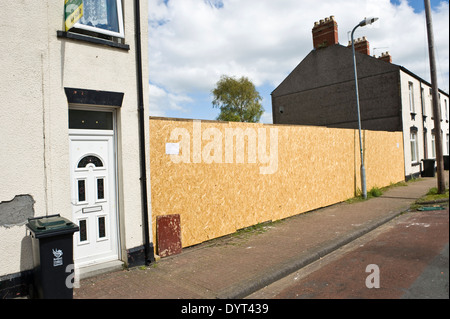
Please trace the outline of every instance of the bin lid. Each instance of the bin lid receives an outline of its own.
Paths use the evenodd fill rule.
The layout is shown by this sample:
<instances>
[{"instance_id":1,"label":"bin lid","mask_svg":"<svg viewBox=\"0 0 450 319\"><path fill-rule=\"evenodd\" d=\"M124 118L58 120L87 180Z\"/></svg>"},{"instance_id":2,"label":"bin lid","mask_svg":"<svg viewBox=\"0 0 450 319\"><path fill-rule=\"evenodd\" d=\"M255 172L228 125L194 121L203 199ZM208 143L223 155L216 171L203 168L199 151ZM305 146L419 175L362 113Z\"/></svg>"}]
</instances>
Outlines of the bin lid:
<instances>
[{"instance_id":1,"label":"bin lid","mask_svg":"<svg viewBox=\"0 0 450 319\"><path fill-rule=\"evenodd\" d=\"M37 238L48 237L72 233L79 231L79 227L68 219L64 218L58 214L54 215L34 218L29 218L26 225L34 235Z\"/></svg>"}]
</instances>

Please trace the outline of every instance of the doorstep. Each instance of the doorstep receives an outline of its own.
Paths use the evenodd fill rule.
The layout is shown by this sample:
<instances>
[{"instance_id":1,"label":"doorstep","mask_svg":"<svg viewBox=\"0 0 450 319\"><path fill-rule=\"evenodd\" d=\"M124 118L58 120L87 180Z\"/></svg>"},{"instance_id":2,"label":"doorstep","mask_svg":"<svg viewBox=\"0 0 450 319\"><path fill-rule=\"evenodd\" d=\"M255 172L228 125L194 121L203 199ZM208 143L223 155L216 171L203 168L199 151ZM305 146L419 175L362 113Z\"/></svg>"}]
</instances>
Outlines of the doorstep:
<instances>
[{"instance_id":1,"label":"doorstep","mask_svg":"<svg viewBox=\"0 0 450 319\"><path fill-rule=\"evenodd\" d=\"M121 270L123 269L123 261L118 260L114 260L112 261L106 262L89 266L84 267L76 269L76 279L77 277L79 281L80 280L100 275L106 273Z\"/></svg>"}]
</instances>

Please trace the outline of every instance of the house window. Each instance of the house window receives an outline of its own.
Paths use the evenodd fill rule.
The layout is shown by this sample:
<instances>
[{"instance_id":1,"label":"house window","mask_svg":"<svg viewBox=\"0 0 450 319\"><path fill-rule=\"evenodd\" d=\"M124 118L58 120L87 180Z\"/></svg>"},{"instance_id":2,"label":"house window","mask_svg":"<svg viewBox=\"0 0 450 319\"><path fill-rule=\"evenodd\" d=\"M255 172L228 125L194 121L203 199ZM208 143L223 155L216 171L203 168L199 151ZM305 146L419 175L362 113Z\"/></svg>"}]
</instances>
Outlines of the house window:
<instances>
[{"instance_id":1,"label":"house window","mask_svg":"<svg viewBox=\"0 0 450 319\"><path fill-rule=\"evenodd\" d=\"M427 159L428 157L428 145L427 130L428 129L424 128L423 135L424 151L424 159Z\"/></svg>"},{"instance_id":2,"label":"house window","mask_svg":"<svg viewBox=\"0 0 450 319\"><path fill-rule=\"evenodd\" d=\"M447 121L449 120L448 113L448 103L446 99L444 100L445 116L445 120Z\"/></svg>"},{"instance_id":3,"label":"house window","mask_svg":"<svg viewBox=\"0 0 450 319\"><path fill-rule=\"evenodd\" d=\"M433 101L432 94L432 90L430 87L429 92L430 99L431 111L431 115L433 119L434 117L434 112Z\"/></svg>"},{"instance_id":4,"label":"house window","mask_svg":"<svg viewBox=\"0 0 450 319\"><path fill-rule=\"evenodd\" d=\"M74 26L74 27L98 33L116 37L124 38L124 32L121 0L83 0L83 16Z\"/></svg>"},{"instance_id":5,"label":"house window","mask_svg":"<svg viewBox=\"0 0 450 319\"><path fill-rule=\"evenodd\" d=\"M424 90L425 89L421 88L421 101L422 115L425 116L426 116L425 100L424 94L425 96Z\"/></svg>"},{"instance_id":6,"label":"house window","mask_svg":"<svg viewBox=\"0 0 450 319\"><path fill-rule=\"evenodd\" d=\"M436 148L435 139L435 135L433 132L431 136L432 150L432 158L436 158Z\"/></svg>"},{"instance_id":7,"label":"house window","mask_svg":"<svg viewBox=\"0 0 450 319\"><path fill-rule=\"evenodd\" d=\"M447 155L448 155L450 154L449 141L449 135L447 132L446 137L446 141L447 151Z\"/></svg>"},{"instance_id":8,"label":"house window","mask_svg":"<svg viewBox=\"0 0 450 319\"><path fill-rule=\"evenodd\" d=\"M411 113L415 113L414 98L414 89L413 84L412 82L408 82L409 94L409 101L410 111Z\"/></svg>"},{"instance_id":9,"label":"house window","mask_svg":"<svg viewBox=\"0 0 450 319\"><path fill-rule=\"evenodd\" d=\"M413 163L417 163L418 161L418 146L417 135L417 131L413 130L411 130L410 135L411 157L411 162Z\"/></svg>"}]
</instances>

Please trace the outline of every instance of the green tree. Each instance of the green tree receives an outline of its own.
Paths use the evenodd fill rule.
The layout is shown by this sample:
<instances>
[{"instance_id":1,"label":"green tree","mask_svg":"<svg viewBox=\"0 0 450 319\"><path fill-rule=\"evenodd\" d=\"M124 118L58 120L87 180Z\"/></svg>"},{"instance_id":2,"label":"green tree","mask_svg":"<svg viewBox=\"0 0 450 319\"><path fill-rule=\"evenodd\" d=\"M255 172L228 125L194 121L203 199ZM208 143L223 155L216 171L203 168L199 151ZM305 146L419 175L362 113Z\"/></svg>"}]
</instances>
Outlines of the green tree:
<instances>
[{"instance_id":1,"label":"green tree","mask_svg":"<svg viewBox=\"0 0 450 319\"><path fill-rule=\"evenodd\" d=\"M217 83L216 88L212 92L214 96L213 107L218 108L222 110L216 120L226 121L245 122L259 122L260 118L264 111L261 103L262 98L251 81L246 77L236 78L223 75Z\"/></svg>"}]
</instances>

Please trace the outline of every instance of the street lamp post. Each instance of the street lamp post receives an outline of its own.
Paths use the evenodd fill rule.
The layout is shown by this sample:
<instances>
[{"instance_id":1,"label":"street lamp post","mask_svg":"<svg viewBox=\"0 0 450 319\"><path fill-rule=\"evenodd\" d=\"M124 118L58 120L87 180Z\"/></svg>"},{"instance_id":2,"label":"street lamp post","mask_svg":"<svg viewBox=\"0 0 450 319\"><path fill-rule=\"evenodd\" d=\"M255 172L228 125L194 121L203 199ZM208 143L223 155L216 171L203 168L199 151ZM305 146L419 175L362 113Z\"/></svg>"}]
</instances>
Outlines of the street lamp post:
<instances>
[{"instance_id":1,"label":"street lamp post","mask_svg":"<svg viewBox=\"0 0 450 319\"><path fill-rule=\"evenodd\" d=\"M365 200L367 198L366 179L363 151L361 132L361 125L360 106L359 102L358 83L357 75L356 60L355 50L354 43L354 33L357 28L374 23L379 18L366 18L353 28L351 35L352 48L355 83L356 98L357 108L358 121L359 135L360 151L361 161L361 175L362 193Z\"/></svg>"}]
</instances>

